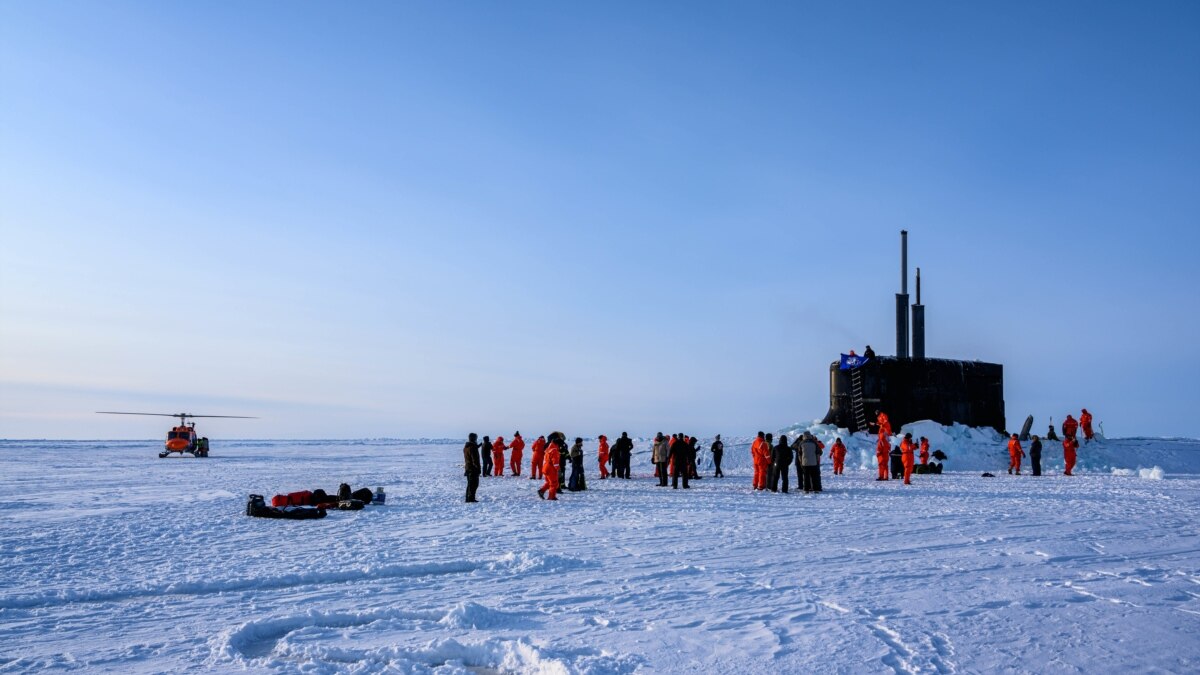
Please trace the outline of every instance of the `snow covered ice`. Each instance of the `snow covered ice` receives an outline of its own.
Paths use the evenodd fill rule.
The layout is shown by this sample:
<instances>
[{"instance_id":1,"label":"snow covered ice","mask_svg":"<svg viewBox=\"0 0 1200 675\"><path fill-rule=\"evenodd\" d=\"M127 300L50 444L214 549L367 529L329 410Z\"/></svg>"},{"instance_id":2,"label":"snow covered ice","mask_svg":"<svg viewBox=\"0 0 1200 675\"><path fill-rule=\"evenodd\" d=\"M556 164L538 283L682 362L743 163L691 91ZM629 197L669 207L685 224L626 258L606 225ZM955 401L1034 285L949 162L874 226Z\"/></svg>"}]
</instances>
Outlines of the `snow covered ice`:
<instances>
[{"instance_id":1,"label":"snow covered ice","mask_svg":"<svg viewBox=\"0 0 1200 675\"><path fill-rule=\"evenodd\" d=\"M874 482L874 439L861 435L850 439L846 475L833 477L825 463L823 495L752 493L746 440L727 442L724 480L706 476L687 491L655 487L645 440L636 444L633 481L598 480L593 442L586 443L589 492L564 494L558 503L539 501L527 476L482 478L478 504L464 505L460 441L213 441L210 459L157 458L157 442L0 441L0 673L79 669L119 672L221 671L335 673L929 672L1197 672L1200 646L1200 441L1183 439L1109 439L1080 448L1079 476L1063 478L1061 445L1045 443L1045 477L1007 476L1003 440L991 432L921 423L907 427L950 455L944 476L913 476L913 486ZM246 518L246 496L336 486L385 487L388 503L309 522ZM828 441L835 430L801 425L811 429Z\"/></svg>"}]
</instances>

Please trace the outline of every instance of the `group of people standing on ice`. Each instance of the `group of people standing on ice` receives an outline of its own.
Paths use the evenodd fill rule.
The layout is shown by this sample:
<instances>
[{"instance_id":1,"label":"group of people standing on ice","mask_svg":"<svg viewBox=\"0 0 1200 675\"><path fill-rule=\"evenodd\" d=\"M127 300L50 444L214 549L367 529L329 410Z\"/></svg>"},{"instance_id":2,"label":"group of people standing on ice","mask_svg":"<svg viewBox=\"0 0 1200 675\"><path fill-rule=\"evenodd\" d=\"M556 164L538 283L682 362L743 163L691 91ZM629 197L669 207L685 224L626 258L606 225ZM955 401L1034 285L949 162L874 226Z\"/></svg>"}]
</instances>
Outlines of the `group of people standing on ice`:
<instances>
[{"instance_id":1,"label":"group of people standing on ice","mask_svg":"<svg viewBox=\"0 0 1200 675\"><path fill-rule=\"evenodd\" d=\"M753 487L755 491L789 492L789 475L792 464L796 466L797 486L810 493L822 492L820 463L826 445L809 432L804 432L790 444L785 434L773 445L774 435L760 431L750 448L754 467ZM543 483L536 493L543 499L556 500L565 481L568 491L585 490L586 484L583 468L583 439L578 437L568 450L565 434L553 432L539 437L532 444L531 479L542 479ZM510 475L520 477L524 442L519 432L514 432L512 443L506 446L502 437L484 436L481 444L476 433L471 433L464 447L464 474L467 478L466 502L475 502L480 476L503 476L504 450L511 450ZM659 486L666 487L670 478L673 488L690 489L689 481L701 479L697 467L698 438L682 433L667 436L659 432L653 441L651 456ZM600 478L631 478L632 440L624 431L611 448L605 435L597 437L597 455ZM830 451L834 475L843 475L847 448L839 437ZM725 477L721 467L725 445L718 433L709 448L713 458L714 477ZM565 473L568 462L572 468L569 479Z\"/></svg>"},{"instance_id":2,"label":"group of people standing on ice","mask_svg":"<svg viewBox=\"0 0 1200 675\"><path fill-rule=\"evenodd\" d=\"M682 433L666 436L661 432L657 432L652 444L651 460L655 467L655 476L658 480L658 486L667 487L669 476L673 489L678 489L681 477L684 489L689 489L689 480L697 480L701 478L697 469L698 438ZM721 467L724 449L724 445L718 433L710 447L713 456L714 468L714 477L725 477Z\"/></svg>"},{"instance_id":3,"label":"group of people standing on ice","mask_svg":"<svg viewBox=\"0 0 1200 675\"><path fill-rule=\"evenodd\" d=\"M511 444L506 446L502 436L498 436L494 441L488 436L484 436L479 450L480 454L480 476L503 476L505 464L504 450L509 450L511 454L510 470L512 475L519 477L525 443L519 432L514 432Z\"/></svg>"},{"instance_id":4,"label":"group of people standing on ice","mask_svg":"<svg viewBox=\"0 0 1200 675\"><path fill-rule=\"evenodd\" d=\"M1068 414L1061 427L1063 436L1062 443L1065 468L1064 475L1071 476L1077 460L1077 451L1080 445L1077 437L1079 430L1083 432L1085 443L1091 442L1095 437L1092 424L1094 416L1084 407L1078 421ZM1008 441L1007 447L1010 457L1009 474L1021 475L1021 460L1026 456L1020 442L1018 434L1013 433ZM1033 434L1029 455L1033 476L1042 476L1041 459L1042 445L1040 437ZM1049 426L1047 440L1058 440L1053 425Z\"/></svg>"},{"instance_id":5,"label":"group of people standing on ice","mask_svg":"<svg viewBox=\"0 0 1200 675\"><path fill-rule=\"evenodd\" d=\"M809 493L822 492L820 464L826 446L809 431L802 432L790 445L785 434L776 443L773 434L759 431L750 448L753 467L752 490L789 493L790 466L796 465L797 487ZM536 493L543 499L556 500L564 484L567 491L585 490L583 439L577 437L569 448L563 432L554 432L537 438L532 444L530 479L544 481ZM887 414L881 411L876 415L878 481L902 478L905 485L910 485L912 473L940 473L940 464L930 464L930 442L925 436L914 441L912 433L906 433L898 446L892 446L893 431ZM510 451L510 476L521 477L525 442L519 432L514 432L512 442L506 445L503 438L484 436L481 445L473 432L464 446L464 464L467 481L466 502L475 502L480 476L504 476L505 450ZM689 488L689 481L701 478L697 469L698 438L681 433L666 436L660 432L654 438L651 453L658 485ZM600 478L631 478L633 440L624 431L611 447L605 434L597 438L597 457ZM1077 422L1070 414L1062 424L1065 475L1072 475L1079 443L1077 436L1081 430L1087 443L1094 439L1091 414L1084 408ZM1021 474L1021 460L1027 457L1016 433L1007 441L1010 455L1009 473ZM834 475L843 475L847 448L839 436L829 451ZM713 456L714 477L725 477L721 467L725 447L719 434L709 448ZM1034 475L1041 476L1041 439L1034 435L1029 453ZM1052 424L1046 440L1058 440ZM946 459L938 450L932 456Z\"/></svg>"},{"instance_id":6,"label":"group of people standing on ice","mask_svg":"<svg viewBox=\"0 0 1200 675\"><path fill-rule=\"evenodd\" d=\"M879 411L877 417L878 433L876 447L876 456L878 468L877 481L886 481L890 479L903 479L904 485L911 485L911 476L916 470L918 449L921 466L929 466L929 440L920 436L919 443L914 440L911 433L906 433L898 446L891 446L892 428L886 412Z\"/></svg>"},{"instance_id":7,"label":"group of people standing on ice","mask_svg":"<svg viewBox=\"0 0 1200 675\"><path fill-rule=\"evenodd\" d=\"M537 494L544 499L556 500L563 483L569 491L585 490L586 486L583 464L583 439L578 437L568 450L565 436L561 431L537 437L531 447L530 480L543 479L543 484ZM480 476L504 476L504 450L510 450L510 476L521 477L525 442L519 432L514 432L512 443L506 446L502 436L493 440L487 435L479 442L477 434L471 433L464 447L464 474L467 478L466 502L475 502ZM598 437L598 455L600 478L631 478L631 463L633 442L625 431L610 449L606 435ZM570 476L565 475L568 464L571 468Z\"/></svg>"},{"instance_id":8,"label":"group of people standing on ice","mask_svg":"<svg viewBox=\"0 0 1200 675\"><path fill-rule=\"evenodd\" d=\"M750 448L753 467L753 490L789 493L789 476L792 465L796 466L797 486L807 493L818 493L822 491L820 468L820 461L825 445L808 431L804 432L789 445L787 435L781 435L777 443L773 444L773 434L759 431ZM840 475L844 466L846 449L840 438L837 438L831 451L835 474Z\"/></svg>"},{"instance_id":9,"label":"group of people standing on ice","mask_svg":"<svg viewBox=\"0 0 1200 675\"><path fill-rule=\"evenodd\" d=\"M904 485L912 485L912 475L917 466L917 450L920 449L920 465L929 466L929 438L920 437L920 444L912 440L912 434L905 434L899 445L893 448L892 443L892 420L889 421L887 412L879 411L874 418L879 430L875 443L875 460L880 472L875 480L883 480L904 478Z\"/></svg>"},{"instance_id":10,"label":"group of people standing on ice","mask_svg":"<svg viewBox=\"0 0 1200 675\"><path fill-rule=\"evenodd\" d=\"M558 431L535 439L531 447L531 479L543 479L543 484L537 491L539 498L557 500L562 484L566 483L568 491L586 490L586 480L583 467L583 439L578 436L568 451L565 435ZM479 443L477 434L471 432L464 446L464 474L467 478L466 502L475 502L480 476L503 476L504 449L511 449L511 475L520 476L524 442L519 432L514 432L512 443L506 448L502 436L493 441L488 435ZM667 485L667 476L674 474L676 487L681 476L686 490L689 486L687 480L700 478L696 468L696 438L679 433L668 438L658 433L653 448L652 457L661 486ZM607 435L597 437L597 456L600 479L614 478L631 479L633 440L624 431L610 448ZM724 445L718 434L711 445L716 477L724 477L721 466ZM570 477L565 474L568 461L571 467Z\"/></svg>"}]
</instances>

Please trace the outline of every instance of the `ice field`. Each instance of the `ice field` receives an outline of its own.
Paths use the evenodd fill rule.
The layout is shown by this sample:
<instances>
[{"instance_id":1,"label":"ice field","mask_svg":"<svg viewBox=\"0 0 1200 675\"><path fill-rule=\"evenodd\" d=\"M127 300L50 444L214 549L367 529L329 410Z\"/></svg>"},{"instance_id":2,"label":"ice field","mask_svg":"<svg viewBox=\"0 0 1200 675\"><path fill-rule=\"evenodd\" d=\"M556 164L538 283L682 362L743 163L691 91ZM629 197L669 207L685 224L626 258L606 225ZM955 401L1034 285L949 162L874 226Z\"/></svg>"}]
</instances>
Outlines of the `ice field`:
<instances>
[{"instance_id":1,"label":"ice field","mask_svg":"<svg viewBox=\"0 0 1200 675\"><path fill-rule=\"evenodd\" d=\"M0 671L461 673L808 672L953 673L1197 672L1200 667L1200 440L1112 439L1080 448L1080 476L1061 477L1061 446L1046 443L1046 477L1007 476L1004 442L988 433L924 424L917 429L950 455L946 474L879 483L861 460L872 439L852 438L845 476L835 477L823 466L824 494L752 493L746 443L727 444L725 480L706 476L687 491L659 488L650 476L647 442L636 445L633 481L598 480L593 443L586 443L589 490L545 503L527 476L482 478L478 504L463 504L462 442L213 440L210 459L156 458L161 442L0 441ZM389 503L312 522L246 518L245 496L339 486L385 487Z\"/></svg>"}]
</instances>

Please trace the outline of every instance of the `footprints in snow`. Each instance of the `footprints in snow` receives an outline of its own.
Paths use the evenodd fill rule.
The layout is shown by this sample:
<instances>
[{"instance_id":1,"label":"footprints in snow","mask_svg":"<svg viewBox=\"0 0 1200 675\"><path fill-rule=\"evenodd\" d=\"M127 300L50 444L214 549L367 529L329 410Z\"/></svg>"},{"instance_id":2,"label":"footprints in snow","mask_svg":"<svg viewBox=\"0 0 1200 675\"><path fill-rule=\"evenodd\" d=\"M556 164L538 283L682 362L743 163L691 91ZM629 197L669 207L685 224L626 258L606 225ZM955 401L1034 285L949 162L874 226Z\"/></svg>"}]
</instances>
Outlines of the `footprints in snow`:
<instances>
[{"instance_id":1,"label":"footprints in snow","mask_svg":"<svg viewBox=\"0 0 1200 675\"><path fill-rule=\"evenodd\" d=\"M526 637L489 637L476 642L463 642L453 638L439 638L411 647L396 642L419 640L422 633L442 635L447 627L463 630L537 630L543 628L541 621L530 613L506 612L467 602L444 612L387 610L353 613L330 613L312 612L302 615L249 622L223 636L217 650L216 661L289 668L300 662L338 670L348 662L369 663L398 672L424 672L452 665L473 672L601 672L619 674L635 672L643 663L642 657L613 654L589 648L557 649L531 644ZM361 644L390 645L365 648Z\"/></svg>"}]
</instances>

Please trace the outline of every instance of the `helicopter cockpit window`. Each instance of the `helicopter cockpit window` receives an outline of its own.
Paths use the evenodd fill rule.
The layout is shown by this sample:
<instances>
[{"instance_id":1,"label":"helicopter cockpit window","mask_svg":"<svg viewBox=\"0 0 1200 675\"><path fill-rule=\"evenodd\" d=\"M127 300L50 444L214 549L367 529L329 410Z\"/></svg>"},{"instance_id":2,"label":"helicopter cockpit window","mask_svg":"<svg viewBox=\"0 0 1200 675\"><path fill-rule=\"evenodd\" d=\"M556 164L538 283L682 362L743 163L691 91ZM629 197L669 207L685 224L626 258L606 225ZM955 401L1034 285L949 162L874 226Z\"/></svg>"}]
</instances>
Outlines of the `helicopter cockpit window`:
<instances>
[{"instance_id":1,"label":"helicopter cockpit window","mask_svg":"<svg viewBox=\"0 0 1200 675\"><path fill-rule=\"evenodd\" d=\"M167 436L168 440L176 439L180 437L180 433L172 431L170 433L169 431Z\"/></svg>"}]
</instances>

